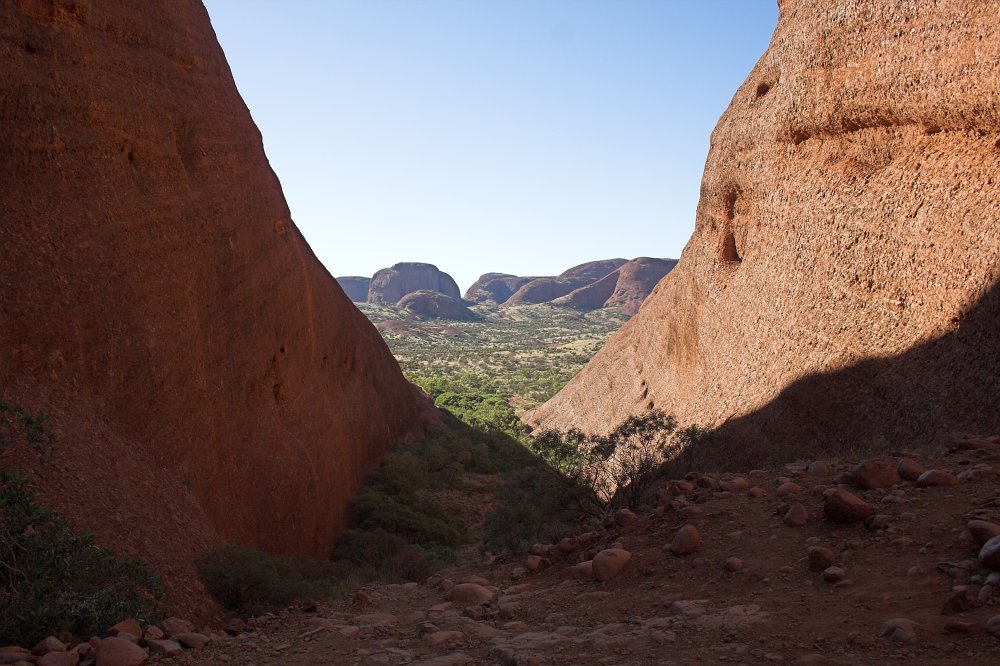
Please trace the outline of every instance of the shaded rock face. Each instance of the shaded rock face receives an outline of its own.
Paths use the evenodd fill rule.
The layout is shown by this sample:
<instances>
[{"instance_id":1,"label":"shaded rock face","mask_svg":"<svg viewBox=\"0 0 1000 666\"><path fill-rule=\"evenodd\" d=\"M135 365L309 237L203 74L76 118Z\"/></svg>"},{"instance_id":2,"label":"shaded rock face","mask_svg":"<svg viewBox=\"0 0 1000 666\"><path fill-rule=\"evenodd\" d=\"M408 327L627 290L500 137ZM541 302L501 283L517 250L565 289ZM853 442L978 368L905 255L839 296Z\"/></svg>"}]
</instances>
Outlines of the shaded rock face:
<instances>
[{"instance_id":1,"label":"shaded rock face","mask_svg":"<svg viewBox=\"0 0 1000 666\"><path fill-rule=\"evenodd\" d=\"M676 264L676 260L641 257L627 262L608 275L592 283L579 288L566 295L553 301L553 305L562 305L584 310L591 310L603 308L616 308L633 315L638 311L640 306L656 285Z\"/></svg>"},{"instance_id":2,"label":"shaded rock face","mask_svg":"<svg viewBox=\"0 0 1000 666\"><path fill-rule=\"evenodd\" d=\"M464 296L464 300L474 303L492 303L499 305L504 303L522 286L536 278L529 277L520 277L508 274L498 273L486 273L470 286Z\"/></svg>"},{"instance_id":3,"label":"shaded rock face","mask_svg":"<svg viewBox=\"0 0 1000 666\"><path fill-rule=\"evenodd\" d=\"M997 283L1000 271L1000 111L995 96L1000 72L1000 30L994 2L857 3L852 0L784 0L772 43L735 96L713 133L693 235L677 267L657 287L638 313L561 393L527 417L535 425L607 431L627 415L658 407L675 413L681 422L723 427L721 435L746 438L746 451L782 440L831 449L858 436L906 440L952 430L994 432L1000 424L1000 356Z\"/></svg>"},{"instance_id":4,"label":"shaded rock face","mask_svg":"<svg viewBox=\"0 0 1000 666\"><path fill-rule=\"evenodd\" d=\"M0 325L3 400L54 413L52 424L61 438L54 465L37 468L28 454L15 461L30 472L47 502L78 526L95 529L101 541L146 558L163 573L173 595L198 587L190 561L196 551L225 540L274 552L325 557L345 520L346 503L359 487L364 473L389 447L415 431L426 410L372 325L353 307L315 257L291 220L277 179L267 164L259 133L238 93L204 7L194 0L109 0L29 2L0 3L0 184L0 282L4 295Z\"/></svg>"},{"instance_id":5,"label":"shaded rock face","mask_svg":"<svg viewBox=\"0 0 1000 666\"><path fill-rule=\"evenodd\" d=\"M441 271L435 265L413 262L396 263L390 268L380 270L372 277L368 293L368 302L383 304L396 304L405 296L413 292L425 290L439 292L460 302L461 296L458 286L450 275Z\"/></svg>"},{"instance_id":6,"label":"shaded rock face","mask_svg":"<svg viewBox=\"0 0 1000 666\"><path fill-rule=\"evenodd\" d=\"M360 276L344 276L335 278L337 282L343 290L346 296L353 302L366 302L368 296L369 286L372 279Z\"/></svg>"},{"instance_id":7,"label":"shaded rock face","mask_svg":"<svg viewBox=\"0 0 1000 666\"><path fill-rule=\"evenodd\" d=\"M398 305L415 315L423 319L435 318L461 320L473 320L477 318L475 314L465 306L462 302L435 291L422 290L407 294L399 301Z\"/></svg>"}]
</instances>

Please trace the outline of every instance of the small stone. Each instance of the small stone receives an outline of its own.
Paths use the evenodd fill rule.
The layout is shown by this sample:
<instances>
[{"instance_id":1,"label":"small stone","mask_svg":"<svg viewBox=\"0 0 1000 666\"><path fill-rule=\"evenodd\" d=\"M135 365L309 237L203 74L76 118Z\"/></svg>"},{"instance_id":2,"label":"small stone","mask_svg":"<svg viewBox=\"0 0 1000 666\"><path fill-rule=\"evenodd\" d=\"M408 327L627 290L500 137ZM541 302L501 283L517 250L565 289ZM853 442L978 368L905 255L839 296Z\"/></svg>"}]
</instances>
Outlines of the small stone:
<instances>
[{"instance_id":1,"label":"small stone","mask_svg":"<svg viewBox=\"0 0 1000 666\"><path fill-rule=\"evenodd\" d=\"M547 560L539 555L529 555L526 559L524 565L527 570L534 573L543 569Z\"/></svg>"},{"instance_id":2,"label":"small stone","mask_svg":"<svg viewBox=\"0 0 1000 666\"><path fill-rule=\"evenodd\" d=\"M53 636L48 636L32 648L32 654L37 655L43 655L52 652L65 652L67 649L67 645L55 637Z\"/></svg>"},{"instance_id":3,"label":"small stone","mask_svg":"<svg viewBox=\"0 0 1000 666\"><path fill-rule=\"evenodd\" d=\"M108 635L113 636L118 636L123 638L132 637L133 642L137 642L142 637L143 633L139 622L134 619L127 619L112 626L108 631Z\"/></svg>"},{"instance_id":4,"label":"small stone","mask_svg":"<svg viewBox=\"0 0 1000 666\"><path fill-rule=\"evenodd\" d=\"M897 474L903 479L914 483L926 469L921 464L911 458L903 458L899 460L897 467Z\"/></svg>"},{"instance_id":5,"label":"small stone","mask_svg":"<svg viewBox=\"0 0 1000 666\"><path fill-rule=\"evenodd\" d=\"M882 625L879 635L885 637L898 641L911 644L917 641L916 629L920 626L913 621L905 618L895 618L887 621Z\"/></svg>"},{"instance_id":6,"label":"small stone","mask_svg":"<svg viewBox=\"0 0 1000 666\"><path fill-rule=\"evenodd\" d=\"M981 520L972 520L967 523L967 528L976 546L980 547L992 538L1000 535L1000 525L992 522Z\"/></svg>"},{"instance_id":7,"label":"small stone","mask_svg":"<svg viewBox=\"0 0 1000 666\"><path fill-rule=\"evenodd\" d=\"M131 641L117 637L109 637L101 640L96 648L96 666L143 666L147 661L147 653L140 647Z\"/></svg>"},{"instance_id":8,"label":"small stone","mask_svg":"<svg viewBox=\"0 0 1000 666\"><path fill-rule=\"evenodd\" d=\"M626 527L636 524L640 521L639 517L629 509L625 508L620 510L615 513L615 521L619 526Z\"/></svg>"},{"instance_id":9,"label":"small stone","mask_svg":"<svg viewBox=\"0 0 1000 666\"><path fill-rule=\"evenodd\" d=\"M697 529L694 525L688 524L678 530L670 546L670 550L674 555L683 556L696 552L702 547L702 541L699 533Z\"/></svg>"},{"instance_id":10,"label":"small stone","mask_svg":"<svg viewBox=\"0 0 1000 666\"><path fill-rule=\"evenodd\" d=\"M978 555L978 559L982 565L994 571L1000 571L1000 536L995 536L986 541L981 548Z\"/></svg>"},{"instance_id":11,"label":"small stone","mask_svg":"<svg viewBox=\"0 0 1000 666\"><path fill-rule=\"evenodd\" d=\"M805 469L805 473L811 476L825 476L831 473L832 469L828 463L824 461L813 461L808 464Z\"/></svg>"},{"instance_id":12,"label":"small stone","mask_svg":"<svg viewBox=\"0 0 1000 666\"><path fill-rule=\"evenodd\" d=\"M891 515L885 514L878 514L871 516L866 520L866 525L869 529L874 530L881 529L888 526L892 522L893 518Z\"/></svg>"},{"instance_id":13,"label":"small stone","mask_svg":"<svg viewBox=\"0 0 1000 666\"><path fill-rule=\"evenodd\" d=\"M632 556L629 552L620 548L613 548L603 550L596 554L592 562L592 570L594 578L602 583L618 575Z\"/></svg>"},{"instance_id":14,"label":"small stone","mask_svg":"<svg viewBox=\"0 0 1000 666\"><path fill-rule=\"evenodd\" d=\"M173 617L163 620L159 625L165 635L170 636L183 633L189 633L193 631L193 627L192 623L182 619Z\"/></svg>"},{"instance_id":15,"label":"small stone","mask_svg":"<svg viewBox=\"0 0 1000 666\"><path fill-rule=\"evenodd\" d=\"M449 592L448 599L456 604L464 606L483 605L487 604L492 600L494 595L491 591L480 585L472 583L455 585Z\"/></svg>"},{"instance_id":16,"label":"small stone","mask_svg":"<svg viewBox=\"0 0 1000 666\"><path fill-rule=\"evenodd\" d=\"M824 505L824 513L827 519L833 522L846 523L864 520L871 512L871 507L867 503L848 491L840 489L830 489L826 495Z\"/></svg>"},{"instance_id":17,"label":"small stone","mask_svg":"<svg viewBox=\"0 0 1000 666\"><path fill-rule=\"evenodd\" d=\"M801 493L802 487L791 481L787 481L779 486L776 492L777 497L782 498L795 494Z\"/></svg>"},{"instance_id":18,"label":"small stone","mask_svg":"<svg viewBox=\"0 0 1000 666\"><path fill-rule=\"evenodd\" d=\"M589 580L593 578L593 564L592 560L587 560L589 561L582 562L575 565L570 569L571 575L575 578L581 580Z\"/></svg>"},{"instance_id":19,"label":"small stone","mask_svg":"<svg viewBox=\"0 0 1000 666\"><path fill-rule=\"evenodd\" d=\"M837 555L830 549L822 547L809 547L808 552L809 569L815 571L822 571L838 563Z\"/></svg>"},{"instance_id":20,"label":"small stone","mask_svg":"<svg viewBox=\"0 0 1000 666\"><path fill-rule=\"evenodd\" d=\"M147 643L150 649L150 653L162 656L171 657L177 656L183 652L182 646L176 641L164 639L156 639L152 640L148 640Z\"/></svg>"},{"instance_id":21,"label":"small stone","mask_svg":"<svg viewBox=\"0 0 1000 666\"><path fill-rule=\"evenodd\" d=\"M783 519L784 524L789 526L798 527L806 525L809 519L809 514L806 508L800 503L795 503L790 506Z\"/></svg>"},{"instance_id":22,"label":"small stone","mask_svg":"<svg viewBox=\"0 0 1000 666\"><path fill-rule=\"evenodd\" d=\"M164 638L164 633L160 628L154 625L148 625L143 631L142 639L148 640L158 640Z\"/></svg>"},{"instance_id":23,"label":"small stone","mask_svg":"<svg viewBox=\"0 0 1000 666\"><path fill-rule=\"evenodd\" d=\"M727 479L720 480L719 486L723 491L730 492L737 492L749 488L750 484L745 478L738 476Z\"/></svg>"},{"instance_id":24,"label":"small stone","mask_svg":"<svg viewBox=\"0 0 1000 666\"><path fill-rule=\"evenodd\" d=\"M986 631L991 635L997 638L1000 638L1000 615L995 615L989 619L986 623Z\"/></svg>"},{"instance_id":25,"label":"small stone","mask_svg":"<svg viewBox=\"0 0 1000 666\"><path fill-rule=\"evenodd\" d=\"M576 548L576 540L570 537L565 537L559 541L558 545L558 549L564 554L568 554L573 552Z\"/></svg>"},{"instance_id":26,"label":"small stone","mask_svg":"<svg viewBox=\"0 0 1000 666\"><path fill-rule=\"evenodd\" d=\"M921 474L917 480L916 484L921 487L950 486L959 484L959 479L949 472L942 470L933 469L928 470Z\"/></svg>"},{"instance_id":27,"label":"small stone","mask_svg":"<svg viewBox=\"0 0 1000 666\"><path fill-rule=\"evenodd\" d=\"M186 632L172 636L171 639L179 643L185 647L195 649L200 649L209 643L211 639L207 636L203 634L194 632Z\"/></svg>"},{"instance_id":28,"label":"small stone","mask_svg":"<svg viewBox=\"0 0 1000 666\"><path fill-rule=\"evenodd\" d=\"M857 487L863 490L871 490L891 487L903 482L897 470L897 462L884 458L875 458L862 461L853 468L850 473L851 482Z\"/></svg>"},{"instance_id":29,"label":"small stone","mask_svg":"<svg viewBox=\"0 0 1000 666\"><path fill-rule=\"evenodd\" d=\"M973 623L958 621L949 621L944 626L944 631L947 633L970 634L980 630L984 627L981 623Z\"/></svg>"},{"instance_id":30,"label":"small stone","mask_svg":"<svg viewBox=\"0 0 1000 666\"><path fill-rule=\"evenodd\" d=\"M725 565L725 570L733 573L742 571L744 566L743 560L739 558L735 557L731 557L726 560Z\"/></svg>"},{"instance_id":31,"label":"small stone","mask_svg":"<svg viewBox=\"0 0 1000 666\"><path fill-rule=\"evenodd\" d=\"M36 666L77 666L81 655L75 651L70 651L66 652L49 652L39 658L36 663Z\"/></svg>"},{"instance_id":32,"label":"small stone","mask_svg":"<svg viewBox=\"0 0 1000 666\"><path fill-rule=\"evenodd\" d=\"M694 484L686 480L675 480L670 482L670 485L675 494L686 494L692 492L694 489Z\"/></svg>"},{"instance_id":33,"label":"small stone","mask_svg":"<svg viewBox=\"0 0 1000 666\"><path fill-rule=\"evenodd\" d=\"M765 490L759 487L753 487L748 491L747 495L752 498L759 498L764 497L768 494Z\"/></svg>"},{"instance_id":34,"label":"small stone","mask_svg":"<svg viewBox=\"0 0 1000 666\"><path fill-rule=\"evenodd\" d=\"M551 553L554 548L554 546L550 544L533 544L530 549L530 554L536 556L544 557L548 557ZM464 580L461 582L469 582Z\"/></svg>"},{"instance_id":35,"label":"small stone","mask_svg":"<svg viewBox=\"0 0 1000 666\"><path fill-rule=\"evenodd\" d=\"M831 566L824 570L822 574L822 579L827 582L832 583L836 583L846 579L847 573L845 569L835 566Z\"/></svg>"},{"instance_id":36,"label":"small stone","mask_svg":"<svg viewBox=\"0 0 1000 666\"><path fill-rule=\"evenodd\" d=\"M423 638L423 642L429 646L436 647L457 641L463 639L464 635L462 632L453 630L438 631L428 634Z\"/></svg>"}]
</instances>

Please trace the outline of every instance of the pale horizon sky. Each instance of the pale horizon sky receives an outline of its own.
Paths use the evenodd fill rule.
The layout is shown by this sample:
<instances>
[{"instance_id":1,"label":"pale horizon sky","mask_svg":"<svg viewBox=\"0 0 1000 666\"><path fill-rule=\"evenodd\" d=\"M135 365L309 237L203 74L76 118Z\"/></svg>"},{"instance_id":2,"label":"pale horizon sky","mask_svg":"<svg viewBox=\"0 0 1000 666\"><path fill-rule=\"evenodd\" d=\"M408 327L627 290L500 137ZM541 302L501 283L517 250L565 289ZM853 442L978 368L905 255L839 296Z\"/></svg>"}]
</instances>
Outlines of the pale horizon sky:
<instances>
[{"instance_id":1,"label":"pale horizon sky","mask_svg":"<svg viewBox=\"0 0 1000 666\"><path fill-rule=\"evenodd\" d=\"M767 46L777 20L776 0L205 0L240 92L263 136L266 154L282 185L293 219L316 254L334 276L371 274L400 261L430 262L454 277L463 292L483 272L550 276L582 262L615 257L678 257L691 233L710 133L732 96Z\"/></svg>"}]
</instances>

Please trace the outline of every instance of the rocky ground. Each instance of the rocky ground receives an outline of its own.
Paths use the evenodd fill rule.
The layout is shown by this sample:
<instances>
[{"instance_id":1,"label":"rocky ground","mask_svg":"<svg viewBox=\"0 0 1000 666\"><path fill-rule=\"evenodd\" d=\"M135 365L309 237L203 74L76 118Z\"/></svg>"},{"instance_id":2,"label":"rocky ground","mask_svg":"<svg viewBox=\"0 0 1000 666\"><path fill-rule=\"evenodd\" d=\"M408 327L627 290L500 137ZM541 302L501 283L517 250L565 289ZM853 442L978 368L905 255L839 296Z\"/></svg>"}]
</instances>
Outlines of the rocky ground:
<instances>
[{"instance_id":1,"label":"rocky ground","mask_svg":"<svg viewBox=\"0 0 1000 666\"><path fill-rule=\"evenodd\" d=\"M533 553L478 562L436 574L423 583L367 586L350 599L329 603L305 603L217 631L203 648L149 659L191 666L206 664L652 664L781 663L876 664L883 663L1000 664L1000 573L1000 538L988 540L1000 531L1000 453L992 440L976 440L929 461L913 457L873 459L863 464L812 462L738 475L693 475L661 485L659 504L637 513L621 512L598 530L532 548Z\"/></svg>"}]
</instances>

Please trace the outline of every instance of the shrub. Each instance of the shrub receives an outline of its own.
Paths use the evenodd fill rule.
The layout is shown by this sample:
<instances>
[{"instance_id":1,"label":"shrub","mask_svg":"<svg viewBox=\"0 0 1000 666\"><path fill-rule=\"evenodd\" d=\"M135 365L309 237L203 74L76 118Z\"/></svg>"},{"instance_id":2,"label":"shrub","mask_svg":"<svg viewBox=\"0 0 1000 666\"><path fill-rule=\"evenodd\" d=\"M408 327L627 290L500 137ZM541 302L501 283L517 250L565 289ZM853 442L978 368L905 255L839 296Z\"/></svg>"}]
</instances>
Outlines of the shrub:
<instances>
[{"instance_id":1,"label":"shrub","mask_svg":"<svg viewBox=\"0 0 1000 666\"><path fill-rule=\"evenodd\" d=\"M18 441L23 441L34 449L40 460L44 461L51 457L54 451L54 444L57 440L56 434L48 431L46 425L47 415L42 412L35 415L18 406L0 402L0 452Z\"/></svg>"},{"instance_id":2,"label":"shrub","mask_svg":"<svg viewBox=\"0 0 1000 666\"><path fill-rule=\"evenodd\" d=\"M258 615L296 600L317 600L335 597L359 582L358 574L349 563L323 561L305 558L294 558L271 555L255 550L226 545L204 553L196 562L201 577L210 593L227 609L245 616Z\"/></svg>"},{"instance_id":3,"label":"shrub","mask_svg":"<svg viewBox=\"0 0 1000 666\"><path fill-rule=\"evenodd\" d=\"M59 516L39 503L24 478L15 472L0 469L0 644L32 645L46 636L85 637L103 633L108 627L126 617L132 617L145 622L156 622L162 615L163 588L159 577L141 561L120 558L96 545L93 533L75 531Z\"/></svg>"}]
</instances>

